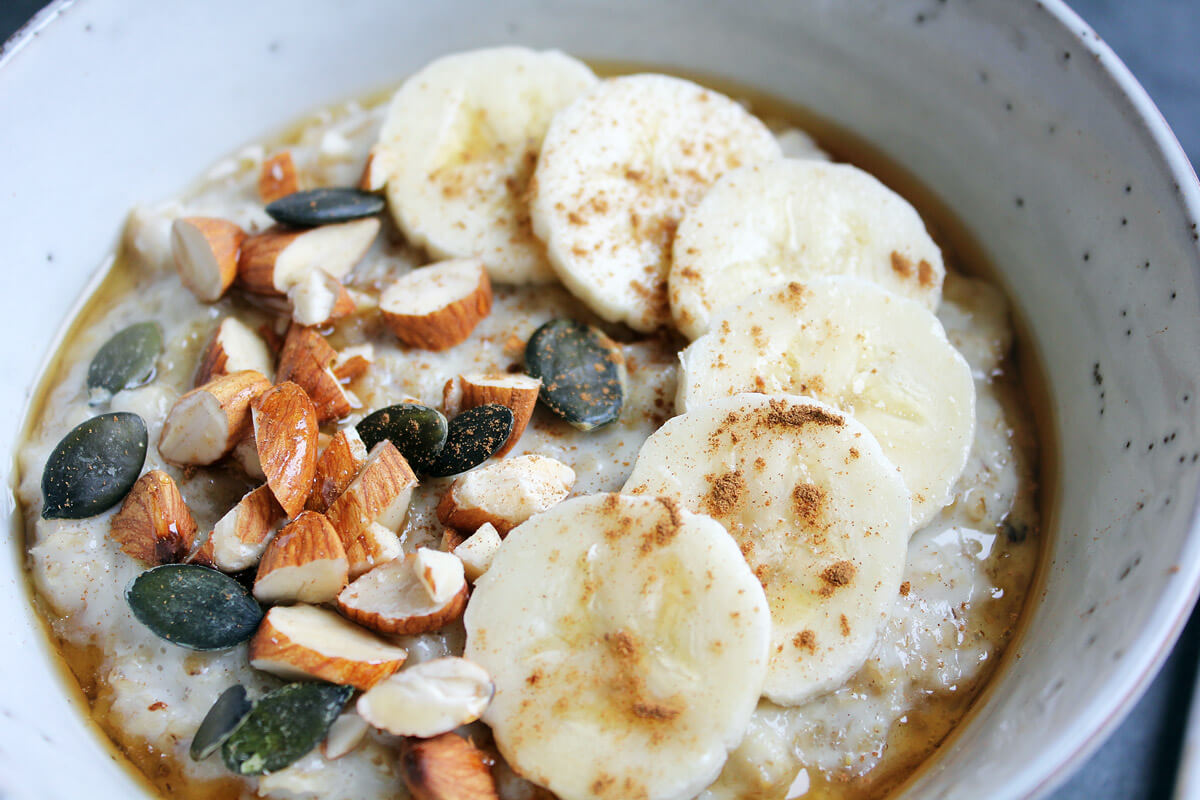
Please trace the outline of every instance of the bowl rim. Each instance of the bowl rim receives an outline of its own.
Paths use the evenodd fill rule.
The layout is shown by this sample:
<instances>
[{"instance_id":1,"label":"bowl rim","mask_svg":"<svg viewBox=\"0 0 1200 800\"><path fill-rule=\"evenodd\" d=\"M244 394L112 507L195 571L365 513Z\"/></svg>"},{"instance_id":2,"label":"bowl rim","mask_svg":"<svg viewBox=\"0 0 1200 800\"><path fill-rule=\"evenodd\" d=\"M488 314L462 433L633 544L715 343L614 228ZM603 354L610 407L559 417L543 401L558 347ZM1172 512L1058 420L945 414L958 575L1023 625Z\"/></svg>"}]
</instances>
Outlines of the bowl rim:
<instances>
[{"instance_id":1,"label":"bowl rim","mask_svg":"<svg viewBox=\"0 0 1200 800\"><path fill-rule=\"evenodd\" d=\"M1146 627L1137 639L1140 646L1129 647L1122 666L1118 667L1104 688L1051 747L1021 770L1021 776L1007 787L1013 797L1042 798L1068 779L1094 754L1125 718L1159 672L1178 640L1200 596L1200 486L1195 487L1182 557L1190 551L1198 558L1180 558L1181 579L1164 585L1157 607L1170 621L1164 628ZM1063 0L1026 0L1037 13L1061 28L1094 56L1103 76L1119 93L1119 100L1150 136L1157 157L1163 162L1176 187L1179 205L1193 232L1200 228L1200 179L1167 120L1130 69L1089 24ZM84 0L51 0L0 45L0 71L35 41L40 31L59 20L68 8L84 4ZM1200 242L1193 245L1198 255L1191 269L1200 283ZM1055 557L1051 551L1043 568L1048 570Z\"/></svg>"}]
</instances>

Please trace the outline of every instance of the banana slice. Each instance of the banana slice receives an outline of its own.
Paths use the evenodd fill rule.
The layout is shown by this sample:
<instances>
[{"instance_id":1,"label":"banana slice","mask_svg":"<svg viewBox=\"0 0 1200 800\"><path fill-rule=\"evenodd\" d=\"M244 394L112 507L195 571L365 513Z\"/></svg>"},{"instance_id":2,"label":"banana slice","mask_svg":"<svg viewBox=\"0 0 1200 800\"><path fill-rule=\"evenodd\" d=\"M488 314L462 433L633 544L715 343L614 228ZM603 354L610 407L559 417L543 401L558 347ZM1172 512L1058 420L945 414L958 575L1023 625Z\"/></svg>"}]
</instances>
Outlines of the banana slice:
<instances>
[{"instance_id":1,"label":"banana slice","mask_svg":"<svg viewBox=\"0 0 1200 800\"><path fill-rule=\"evenodd\" d=\"M765 590L772 616L771 658L763 694L780 705L797 705L844 682L865 662L900 584L910 528L910 501L904 482L869 431L853 419L818 401L789 395L739 394L670 420L644 443L623 493L674 498L686 508L709 514L727 527Z\"/></svg>"},{"instance_id":2,"label":"banana slice","mask_svg":"<svg viewBox=\"0 0 1200 800\"><path fill-rule=\"evenodd\" d=\"M566 286L603 318L645 332L671 323L665 286L675 230L686 209L695 204L723 173L743 165L778 159L782 151L767 127L731 99L682 79L645 73L605 81L565 109L550 123L534 179L531 208L534 231L546 244L550 261Z\"/></svg>"},{"instance_id":3,"label":"banana slice","mask_svg":"<svg viewBox=\"0 0 1200 800\"><path fill-rule=\"evenodd\" d=\"M728 753L741 740L761 689L766 667L770 622L764 594L729 535L712 519L682 510L671 500L606 494L567 500L512 530L486 574L477 583L465 616L467 639L465 656L493 675L496 693L484 716L503 755L519 774L554 791L562 800L606 799L681 800L693 797L717 777Z\"/></svg>"},{"instance_id":4,"label":"banana slice","mask_svg":"<svg viewBox=\"0 0 1200 800\"><path fill-rule=\"evenodd\" d=\"M788 393L812 396L856 417L878 440L886 456L898 467L912 495L913 524L920 527L951 500L953 485L964 469L974 436L974 383L969 365L950 343L937 317L918 303L892 294L865 280L844 277L828 277L756 292L714 316L714 329L684 350L676 407L681 413L737 392Z\"/></svg>"},{"instance_id":5,"label":"banana slice","mask_svg":"<svg viewBox=\"0 0 1200 800\"><path fill-rule=\"evenodd\" d=\"M671 313L679 330L693 340L707 331L715 310L757 288L827 275L851 275L871 280L891 291L918 300L932 310L938 306L945 270L940 250L929 236L919 215L906 201L869 174L853 166L785 158L772 163L750 166L727 174L682 221L675 239L669 280Z\"/></svg>"},{"instance_id":6,"label":"banana slice","mask_svg":"<svg viewBox=\"0 0 1200 800\"><path fill-rule=\"evenodd\" d=\"M395 94L372 156L372 170L384 174L390 212L409 240L441 259L479 257L486 263L492 280L503 283L542 283L555 280L541 244L532 236L525 193L546 129L555 113L598 80L586 65L558 51L538 52L518 47L499 47L440 57L409 78Z\"/></svg>"}]
</instances>

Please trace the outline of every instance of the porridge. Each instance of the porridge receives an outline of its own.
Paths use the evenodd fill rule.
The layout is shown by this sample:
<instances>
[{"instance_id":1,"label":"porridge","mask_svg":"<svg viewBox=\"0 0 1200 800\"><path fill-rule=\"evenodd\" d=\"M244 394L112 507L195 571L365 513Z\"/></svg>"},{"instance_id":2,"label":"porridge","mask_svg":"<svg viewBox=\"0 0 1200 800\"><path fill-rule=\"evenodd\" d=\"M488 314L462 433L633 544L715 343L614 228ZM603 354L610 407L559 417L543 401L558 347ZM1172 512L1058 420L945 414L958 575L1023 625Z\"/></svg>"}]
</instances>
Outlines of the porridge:
<instances>
[{"instance_id":1,"label":"porridge","mask_svg":"<svg viewBox=\"0 0 1200 800\"><path fill-rule=\"evenodd\" d=\"M911 204L862 169L835 161L791 121L677 77L644 74L603 79L565 54L500 48L441 58L406 81L389 103L343 105L316 113L284 140L246 148L214 168L182 199L134 210L111 274L67 341L18 457L29 567L38 605L102 728L163 795L223 798L849 798L881 796L907 778L963 717L1012 637L1038 562L1037 441L1004 296L932 237Z\"/></svg>"}]
</instances>

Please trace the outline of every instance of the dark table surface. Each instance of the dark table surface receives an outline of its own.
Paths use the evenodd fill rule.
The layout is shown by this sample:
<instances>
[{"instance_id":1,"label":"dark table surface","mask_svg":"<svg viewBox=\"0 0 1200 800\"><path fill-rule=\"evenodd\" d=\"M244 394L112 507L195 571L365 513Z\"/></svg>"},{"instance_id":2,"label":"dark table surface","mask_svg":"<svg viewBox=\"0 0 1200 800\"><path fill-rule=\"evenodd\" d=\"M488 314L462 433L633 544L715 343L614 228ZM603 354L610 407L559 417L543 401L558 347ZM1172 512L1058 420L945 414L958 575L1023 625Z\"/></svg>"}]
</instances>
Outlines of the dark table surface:
<instances>
[{"instance_id":1,"label":"dark table surface","mask_svg":"<svg viewBox=\"0 0 1200 800\"><path fill-rule=\"evenodd\" d=\"M1054 800L1145 800L1171 797L1184 726L1200 655L1200 614L1194 614L1180 641L1149 690L1100 750L1061 788L1050 797ZM1195 0L1076 0L1070 3L1112 47L1144 85L1174 129L1194 165L1200 163L1200 29L1200 3ZM42 0L0 0L0 40L5 39L43 5Z\"/></svg>"}]
</instances>

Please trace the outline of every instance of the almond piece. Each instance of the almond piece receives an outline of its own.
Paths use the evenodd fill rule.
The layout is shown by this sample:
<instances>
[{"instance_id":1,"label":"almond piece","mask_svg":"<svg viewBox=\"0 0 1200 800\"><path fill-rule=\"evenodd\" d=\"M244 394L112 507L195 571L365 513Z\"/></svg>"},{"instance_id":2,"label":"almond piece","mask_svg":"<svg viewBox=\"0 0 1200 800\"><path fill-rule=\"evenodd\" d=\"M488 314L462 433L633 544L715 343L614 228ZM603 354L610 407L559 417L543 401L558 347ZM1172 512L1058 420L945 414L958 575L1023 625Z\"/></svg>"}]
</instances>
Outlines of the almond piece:
<instances>
[{"instance_id":1,"label":"almond piece","mask_svg":"<svg viewBox=\"0 0 1200 800\"><path fill-rule=\"evenodd\" d=\"M303 509L312 487L316 472L318 425L316 411L309 397L298 384L286 380L265 392L252 403L252 420L259 459L271 490L289 517L294 517Z\"/></svg>"},{"instance_id":2,"label":"almond piece","mask_svg":"<svg viewBox=\"0 0 1200 800\"><path fill-rule=\"evenodd\" d=\"M348 564L345 552L337 533L322 514L306 510L271 540L262 556L254 584L253 594L261 602L271 604L298 602L318 604L332 602L348 582Z\"/></svg>"},{"instance_id":3,"label":"almond piece","mask_svg":"<svg viewBox=\"0 0 1200 800\"><path fill-rule=\"evenodd\" d=\"M298 229L275 226L248 238L243 242L237 268L237 283L249 292L266 295L286 295L289 289L315 269L321 269L340 281L367 252L379 231L380 221L373 217L364 219L306 229Z\"/></svg>"},{"instance_id":4,"label":"almond piece","mask_svg":"<svg viewBox=\"0 0 1200 800\"><path fill-rule=\"evenodd\" d=\"M235 317L226 317L219 323L202 356L194 381L194 386L200 386L218 377L237 371L254 370L269 378L273 373L273 357L267 345L259 335Z\"/></svg>"},{"instance_id":5,"label":"almond piece","mask_svg":"<svg viewBox=\"0 0 1200 800\"><path fill-rule=\"evenodd\" d=\"M489 760L486 755L467 740L453 733L446 733L430 739L406 739L402 745L400 762L402 778L414 800L498 800L495 783L489 768Z\"/></svg>"},{"instance_id":6,"label":"almond piece","mask_svg":"<svg viewBox=\"0 0 1200 800\"><path fill-rule=\"evenodd\" d=\"M413 568L421 585L425 588L430 600L437 604L447 603L463 590L464 582L464 569L460 560L452 554L428 548L420 547L414 554Z\"/></svg>"},{"instance_id":7,"label":"almond piece","mask_svg":"<svg viewBox=\"0 0 1200 800\"><path fill-rule=\"evenodd\" d=\"M338 354L319 333L310 328L294 324L289 329L280 353L276 377L277 381L293 381L306 391L317 410L318 421L322 423L346 416L356 406L331 367Z\"/></svg>"},{"instance_id":8,"label":"almond piece","mask_svg":"<svg viewBox=\"0 0 1200 800\"><path fill-rule=\"evenodd\" d=\"M151 565L156 565L177 562L187 553L196 537L197 525L174 480L162 470L151 470L140 477L134 484L119 510L111 519L109 534L126 554Z\"/></svg>"},{"instance_id":9,"label":"almond piece","mask_svg":"<svg viewBox=\"0 0 1200 800\"><path fill-rule=\"evenodd\" d=\"M323 513L338 496L342 494L364 467L368 458L368 453L357 431L353 428L338 430L319 457L313 487L308 499L307 508Z\"/></svg>"},{"instance_id":10,"label":"almond piece","mask_svg":"<svg viewBox=\"0 0 1200 800\"><path fill-rule=\"evenodd\" d=\"M490 313L492 302L492 290L484 263L477 259L456 259L416 269L394 282L381 296L379 306L387 325L402 343L411 347L437 351L448 349L464 341L480 321Z\"/></svg>"},{"instance_id":11,"label":"almond piece","mask_svg":"<svg viewBox=\"0 0 1200 800\"><path fill-rule=\"evenodd\" d=\"M533 414L542 383L540 379L521 374L497 374L472 373L461 375L447 383L443 395L443 399L447 414L456 414L462 410L493 403L506 406L513 412L514 420L512 432L504 446L495 454L495 458L503 458L517 444ZM452 412L450 404L456 405Z\"/></svg>"},{"instance_id":12,"label":"almond piece","mask_svg":"<svg viewBox=\"0 0 1200 800\"><path fill-rule=\"evenodd\" d=\"M347 316L355 311L355 302L341 282L321 269L314 269L301 279L288 290L287 294L291 307L291 316L296 323L306 326L324 325L334 320Z\"/></svg>"},{"instance_id":13,"label":"almond piece","mask_svg":"<svg viewBox=\"0 0 1200 800\"><path fill-rule=\"evenodd\" d=\"M404 521L417 479L409 464L388 439L378 443L369 453L367 462L359 474L329 506L326 515L340 536L348 557L351 579L356 578L376 566L397 558L402 552L396 532Z\"/></svg>"},{"instance_id":14,"label":"almond piece","mask_svg":"<svg viewBox=\"0 0 1200 800\"><path fill-rule=\"evenodd\" d=\"M361 190L371 192L381 192L385 187L392 168L392 163L385 151L377 151L373 149L368 155L358 185Z\"/></svg>"},{"instance_id":15,"label":"almond piece","mask_svg":"<svg viewBox=\"0 0 1200 800\"><path fill-rule=\"evenodd\" d=\"M332 366L333 372L338 379L343 382L355 380L364 374L375 361L374 347L370 344L363 344L344 348L338 352Z\"/></svg>"},{"instance_id":16,"label":"almond piece","mask_svg":"<svg viewBox=\"0 0 1200 800\"><path fill-rule=\"evenodd\" d=\"M467 601L466 579L459 565L459 580L461 584L449 600L441 602L434 601L421 581L415 554L408 554L402 559L397 559L376 568L355 580L339 593L336 603L342 614L364 626L383 633L394 634L416 634L437 630L461 616Z\"/></svg>"},{"instance_id":17,"label":"almond piece","mask_svg":"<svg viewBox=\"0 0 1200 800\"><path fill-rule=\"evenodd\" d=\"M466 537L460 532L452 528L443 528L440 546L442 551L452 553L465 541Z\"/></svg>"},{"instance_id":18,"label":"almond piece","mask_svg":"<svg viewBox=\"0 0 1200 800\"><path fill-rule=\"evenodd\" d=\"M290 151L285 150L264 161L261 167L257 185L259 197L264 204L268 204L276 200L299 191L299 183L295 166Z\"/></svg>"},{"instance_id":19,"label":"almond piece","mask_svg":"<svg viewBox=\"0 0 1200 800\"><path fill-rule=\"evenodd\" d=\"M185 217L173 221L171 232L171 248L176 267L185 286L201 301L211 303L219 299L236 278L240 250L248 235L238 226L227 220L204 217Z\"/></svg>"},{"instance_id":20,"label":"almond piece","mask_svg":"<svg viewBox=\"0 0 1200 800\"><path fill-rule=\"evenodd\" d=\"M251 425L250 403L270 387L270 383L261 373L251 370L243 370L219 377L185 394L177 400L165 418L158 445L159 453L169 462L184 465L209 465L227 455L239 441L250 433Z\"/></svg>"},{"instance_id":21,"label":"almond piece","mask_svg":"<svg viewBox=\"0 0 1200 800\"><path fill-rule=\"evenodd\" d=\"M575 481L575 473L569 466L546 456L530 454L507 459L470 472L455 480L443 495L437 507L437 517L442 524L464 531L473 531L485 523L491 523L502 536L535 514L546 510L567 497Z\"/></svg>"},{"instance_id":22,"label":"almond piece","mask_svg":"<svg viewBox=\"0 0 1200 800\"><path fill-rule=\"evenodd\" d=\"M476 582L489 568L502 543L502 539L497 530L491 523L484 523L472 535L453 548L451 552L460 559L463 565L466 578L472 583Z\"/></svg>"},{"instance_id":23,"label":"almond piece","mask_svg":"<svg viewBox=\"0 0 1200 800\"><path fill-rule=\"evenodd\" d=\"M288 680L318 679L366 690L393 673L402 666L407 656L405 649L387 643L330 611L308 605L274 606L267 613L249 646L250 666Z\"/></svg>"},{"instance_id":24,"label":"almond piece","mask_svg":"<svg viewBox=\"0 0 1200 800\"><path fill-rule=\"evenodd\" d=\"M256 443L252 431L249 435L240 440L231 452L230 457L253 481L266 482L266 476L259 459Z\"/></svg>"},{"instance_id":25,"label":"almond piece","mask_svg":"<svg viewBox=\"0 0 1200 800\"><path fill-rule=\"evenodd\" d=\"M394 735L426 738L446 733L478 719L492 699L494 688L491 678L482 667L464 658L451 656L426 661L398 672L378 684L358 699L356 706L359 715L371 725Z\"/></svg>"},{"instance_id":26,"label":"almond piece","mask_svg":"<svg viewBox=\"0 0 1200 800\"><path fill-rule=\"evenodd\" d=\"M269 486L263 485L248 493L215 524L208 538L188 559L191 563L199 563L227 572L237 572L254 566L259 561L279 527L286 517Z\"/></svg>"},{"instance_id":27,"label":"almond piece","mask_svg":"<svg viewBox=\"0 0 1200 800\"><path fill-rule=\"evenodd\" d=\"M370 727L366 721L354 711L345 711L333 723L320 747L322 755L329 760L336 760L356 749L362 742Z\"/></svg>"}]
</instances>

